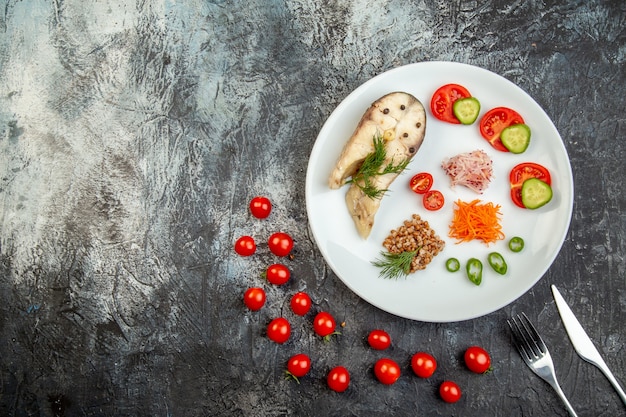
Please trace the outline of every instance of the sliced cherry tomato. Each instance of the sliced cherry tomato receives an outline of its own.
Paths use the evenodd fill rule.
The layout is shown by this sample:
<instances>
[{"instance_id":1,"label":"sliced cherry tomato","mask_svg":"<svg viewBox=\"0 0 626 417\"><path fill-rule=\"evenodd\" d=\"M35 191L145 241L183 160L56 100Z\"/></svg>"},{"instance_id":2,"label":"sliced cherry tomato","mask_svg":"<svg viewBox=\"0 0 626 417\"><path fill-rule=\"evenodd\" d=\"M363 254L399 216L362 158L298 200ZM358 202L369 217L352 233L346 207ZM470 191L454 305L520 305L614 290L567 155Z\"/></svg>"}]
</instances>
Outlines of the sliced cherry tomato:
<instances>
[{"instance_id":1,"label":"sliced cherry tomato","mask_svg":"<svg viewBox=\"0 0 626 417\"><path fill-rule=\"evenodd\" d=\"M288 360L286 374L288 378L293 378L299 383L298 378L304 377L309 371L311 367L311 360L309 356L305 354L301 353L293 356Z\"/></svg>"},{"instance_id":2,"label":"sliced cherry tomato","mask_svg":"<svg viewBox=\"0 0 626 417\"><path fill-rule=\"evenodd\" d=\"M277 343L282 344L286 342L289 338L291 333L291 327L287 319L280 317L274 319L268 324L267 331L267 335L269 339Z\"/></svg>"},{"instance_id":3,"label":"sliced cherry tomato","mask_svg":"<svg viewBox=\"0 0 626 417\"><path fill-rule=\"evenodd\" d=\"M511 125L524 123L524 118L515 111L506 107L497 107L488 111L481 119L479 125L480 132L483 138L489 142L491 146L500 151L505 152L509 152L507 148L502 144L500 137L500 132Z\"/></svg>"},{"instance_id":4,"label":"sliced cherry tomato","mask_svg":"<svg viewBox=\"0 0 626 417\"><path fill-rule=\"evenodd\" d=\"M521 208L526 208L522 202L521 193L522 186L525 181L532 178L536 178L550 185L551 185L551 177L549 172L546 168L539 164L531 162L525 162L517 165L511 170L509 178L511 189L511 198L515 205Z\"/></svg>"},{"instance_id":5,"label":"sliced cherry tomato","mask_svg":"<svg viewBox=\"0 0 626 417\"><path fill-rule=\"evenodd\" d=\"M454 403L460 400L462 394L459 386L455 383L451 381L443 381L439 388L439 392L442 399L446 402L450 403Z\"/></svg>"},{"instance_id":6,"label":"sliced cherry tomato","mask_svg":"<svg viewBox=\"0 0 626 417\"><path fill-rule=\"evenodd\" d=\"M234 246L236 253L242 256L250 256L255 253L256 249L256 245L254 239L250 236L241 236L236 242Z\"/></svg>"},{"instance_id":7,"label":"sliced cherry tomato","mask_svg":"<svg viewBox=\"0 0 626 417\"><path fill-rule=\"evenodd\" d=\"M289 255L293 247L293 241L291 237L286 233L280 232L272 234L268 240L268 245L271 252L276 255L282 257Z\"/></svg>"},{"instance_id":8,"label":"sliced cherry tomato","mask_svg":"<svg viewBox=\"0 0 626 417\"><path fill-rule=\"evenodd\" d=\"M401 371L400 366L396 362L391 359L387 358L381 358L375 363L374 370L375 375L378 380L382 383L386 385L390 385L395 383L401 375Z\"/></svg>"},{"instance_id":9,"label":"sliced cherry tomato","mask_svg":"<svg viewBox=\"0 0 626 417\"><path fill-rule=\"evenodd\" d=\"M376 350L384 350L390 347L391 343L391 339L389 334L385 331L380 329L375 329L370 332L368 338L368 342L371 347Z\"/></svg>"},{"instance_id":10,"label":"sliced cherry tomato","mask_svg":"<svg viewBox=\"0 0 626 417\"><path fill-rule=\"evenodd\" d=\"M440 191L436 190L431 190L424 194L423 199L423 204L425 208L429 210L434 211L438 210L443 207L444 203L444 196Z\"/></svg>"},{"instance_id":11,"label":"sliced cherry tomato","mask_svg":"<svg viewBox=\"0 0 626 417\"><path fill-rule=\"evenodd\" d=\"M471 97L470 92L463 86L456 84L446 84L436 90L431 99L431 111L436 118L442 121L455 124L459 124L461 123L456 117L453 112L453 105L455 101L461 98L466 98Z\"/></svg>"},{"instance_id":12,"label":"sliced cherry tomato","mask_svg":"<svg viewBox=\"0 0 626 417\"><path fill-rule=\"evenodd\" d=\"M244 303L249 309L253 311L257 311L262 308L265 303L266 299L266 295L265 291L261 288L258 287L248 288L244 294Z\"/></svg>"},{"instance_id":13,"label":"sliced cherry tomato","mask_svg":"<svg viewBox=\"0 0 626 417\"><path fill-rule=\"evenodd\" d=\"M319 336L323 337L327 337L331 335L335 332L336 323L332 315L328 312L322 311L316 315L313 322L314 330Z\"/></svg>"},{"instance_id":14,"label":"sliced cherry tomato","mask_svg":"<svg viewBox=\"0 0 626 417\"><path fill-rule=\"evenodd\" d=\"M340 392L344 392L349 387L350 381L350 376L348 371L345 367L337 366L330 370L327 376L327 382L329 386L333 391Z\"/></svg>"},{"instance_id":15,"label":"sliced cherry tomato","mask_svg":"<svg viewBox=\"0 0 626 417\"><path fill-rule=\"evenodd\" d=\"M411 367L416 375L422 378L428 378L433 375L437 367L437 363L434 357L428 353L422 352L417 352L412 356L411 361Z\"/></svg>"},{"instance_id":16,"label":"sliced cherry tomato","mask_svg":"<svg viewBox=\"0 0 626 417\"><path fill-rule=\"evenodd\" d=\"M471 346L465 351L464 358L465 363L468 368L473 372L481 374L486 372L491 369L491 359L489 354L486 350L481 347L477 346Z\"/></svg>"},{"instance_id":17,"label":"sliced cherry tomato","mask_svg":"<svg viewBox=\"0 0 626 417\"><path fill-rule=\"evenodd\" d=\"M430 190L432 186L433 182L433 178L431 174L424 172L414 175L410 181L410 187L414 192L419 194L423 194Z\"/></svg>"},{"instance_id":18,"label":"sliced cherry tomato","mask_svg":"<svg viewBox=\"0 0 626 417\"><path fill-rule=\"evenodd\" d=\"M268 217L271 211L272 207L270 200L268 198L261 196L257 196L252 199L250 203L250 210L253 216L257 218L263 219Z\"/></svg>"},{"instance_id":19,"label":"sliced cherry tomato","mask_svg":"<svg viewBox=\"0 0 626 417\"><path fill-rule=\"evenodd\" d=\"M311 299L307 293L303 292L298 292L292 296L290 303L292 309L294 313L300 316L306 315L309 311L311 307L312 303Z\"/></svg>"},{"instance_id":20,"label":"sliced cherry tomato","mask_svg":"<svg viewBox=\"0 0 626 417\"><path fill-rule=\"evenodd\" d=\"M276 263L278 264L273 264L269 266L266 270L264 275L269 282L275 285L283 285L289 280L290 276L290 271L285 265Z\"/></svg>"}]
</instances>

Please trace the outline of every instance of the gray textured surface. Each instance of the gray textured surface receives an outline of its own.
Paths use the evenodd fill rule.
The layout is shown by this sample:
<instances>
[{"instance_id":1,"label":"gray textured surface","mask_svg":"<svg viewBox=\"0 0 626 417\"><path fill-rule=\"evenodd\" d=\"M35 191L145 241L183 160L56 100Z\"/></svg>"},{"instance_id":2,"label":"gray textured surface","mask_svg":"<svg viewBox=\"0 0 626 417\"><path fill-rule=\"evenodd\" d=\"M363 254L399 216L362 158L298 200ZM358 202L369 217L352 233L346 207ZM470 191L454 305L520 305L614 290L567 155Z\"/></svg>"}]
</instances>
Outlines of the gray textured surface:
<instances>
[{"instance_id":1,"label":"gray textured surface","mask_svg":"<svg viewBox=\"0 0 626 417\"><path fill-rule=\"evenodd\" d=\"M560 380L580 416L626 415L624 407L598 370L578 358L565 337L548 286L557 283L620 381L626 381L625 164L626 7L622 1L530 1L526 2L394 1L231 1L9 1L0 6L0 415L26 416L216 415L303 416L435 415L448 416L566 416L566 412L548 386L529 372L511 347L504 318L522 310L542 324L543 333L554 354ZM559 130L571 158L576 191L572 224L562 250L543 280L515 303L485 317L453 324L420 323L391 316L360 300L328 269L307 232L303 182L309 153L325 119L347 94L369 78L395 66L426 60L446 60L470 63L497 72L524 88L542 105ZM234 255L231 242L250 231L260 236L282 228L296 238L295 258L290 264L296 277L284 288L269 288L269 305L254 315L243 309L240 296L269 258L265 247L251 260ZM323 344L310 333L307 318L294 321L294 338L280 347L263 337L266 321L288 308L285 294L299 289L310 292L316 309L328 309L347 325L333 344ZM390 388L375 382L371 369L377 355L365 347L364 336L375 326L396 335L390 355L406 366L409 355L420 348L431 351L440 361L438 377L426 381L406 376ZM472 375L463 368L460 357L466 346L480 343L492 352L495 370L487 376ZM315 358L312 373L299 385L282 380L285 359L300 349ZM352 369L352 387L342 395L328 391L323 376L336 363ZM267 194L275 204L271 222L252 222L245 205L256 194ZM461 383L465 397L457 404L445 405L434 393L443 376Z\"/></svg>"}]
</instances>

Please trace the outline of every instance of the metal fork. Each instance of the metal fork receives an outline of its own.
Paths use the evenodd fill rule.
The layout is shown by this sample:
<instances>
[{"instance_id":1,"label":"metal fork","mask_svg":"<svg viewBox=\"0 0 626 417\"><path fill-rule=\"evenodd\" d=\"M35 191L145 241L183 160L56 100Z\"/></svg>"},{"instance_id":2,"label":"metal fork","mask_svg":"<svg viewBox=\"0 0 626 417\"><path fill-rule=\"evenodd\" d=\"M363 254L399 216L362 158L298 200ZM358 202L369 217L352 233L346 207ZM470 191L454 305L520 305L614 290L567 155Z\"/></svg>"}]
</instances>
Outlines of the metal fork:
<instances>
[{"instance_id":1,"label":"metal fork","mask_svg":"<svg viewBox=\"0 0 626 417\"><path fill-rule=\"evenodd\" d=\"M534 326L524 312L522 314L507 320L507 322L514 336L516 346L522 358L535 374L536 374L553 387L565 405L571 416L577 417L576 413L558 384L554 366L551 356L544 342Z\"/></svg>"}]
</instances>

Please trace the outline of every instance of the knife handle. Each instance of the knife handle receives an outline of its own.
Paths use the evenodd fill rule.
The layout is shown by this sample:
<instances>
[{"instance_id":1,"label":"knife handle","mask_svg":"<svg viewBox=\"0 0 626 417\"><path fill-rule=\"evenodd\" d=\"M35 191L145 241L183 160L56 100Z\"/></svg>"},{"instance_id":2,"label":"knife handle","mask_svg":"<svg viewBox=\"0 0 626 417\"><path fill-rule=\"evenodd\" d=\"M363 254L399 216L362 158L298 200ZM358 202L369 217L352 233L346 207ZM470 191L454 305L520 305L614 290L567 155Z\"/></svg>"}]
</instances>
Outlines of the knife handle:
<instances>
[{"instance_id":1,"label":"knife handle","mask_svg":"<svg viewBox=\"0 0 626 417\"><path fill-rule=\"evenodd\" d=\"M626 395L624 391L610 370L606 365L603 366L597 365L601 371L602 371L613 386L617 392L621 399L624 404L626 405Z\"/></svg>"}]
</instances>

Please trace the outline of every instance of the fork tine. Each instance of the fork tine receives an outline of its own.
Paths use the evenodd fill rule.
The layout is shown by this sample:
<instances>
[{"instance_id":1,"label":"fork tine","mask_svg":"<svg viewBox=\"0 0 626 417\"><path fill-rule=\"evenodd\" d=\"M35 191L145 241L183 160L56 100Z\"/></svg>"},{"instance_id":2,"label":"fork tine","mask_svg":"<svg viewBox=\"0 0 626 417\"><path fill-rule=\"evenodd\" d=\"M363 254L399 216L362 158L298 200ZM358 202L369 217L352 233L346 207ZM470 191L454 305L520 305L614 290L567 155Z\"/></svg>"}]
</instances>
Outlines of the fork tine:
<instances>
[{"instance_id":1,"label":"fork tine","mask_svg":"<svg viewBox=\"0 0 626 417\"><path fill-rule=\"evenodd\" d=\"M531 338L538 349L540 353L547 353L547 347L541 336L539 334L535 327L524 312L522 315L525 320L525 325Z\"/></svg>"},{"instance_id":2,"label":"fork tine","mask_svg":"<svg viewBox=\"0 0 626 417\"><path fill-rule=\"evenodd\" d=\"M520 354L520 355L525 362L529 362L534 355L528 343L527 339L524 335L522 331L519 314L517 317L512 317L511 320L506 320L510 328L515 340L515 345Z\"/></svg>"}]
</instances>

